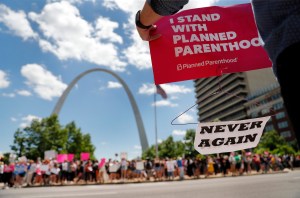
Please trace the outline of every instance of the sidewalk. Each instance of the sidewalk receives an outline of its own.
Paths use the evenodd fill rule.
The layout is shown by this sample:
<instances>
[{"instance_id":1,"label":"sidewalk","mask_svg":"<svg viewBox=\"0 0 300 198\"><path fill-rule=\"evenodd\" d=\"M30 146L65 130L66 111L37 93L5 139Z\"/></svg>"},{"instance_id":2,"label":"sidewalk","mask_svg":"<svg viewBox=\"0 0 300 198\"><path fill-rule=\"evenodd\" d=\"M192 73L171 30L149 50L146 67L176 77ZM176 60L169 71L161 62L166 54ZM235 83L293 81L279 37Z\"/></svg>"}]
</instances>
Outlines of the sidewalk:
<instances>
[{"instance_id":1,"label":"sidewalk","mask_svg":"<svg viewBox=\"0 0 300 198\"><path fill-rule=\"evenodd\" d=\"M138 179L134 179L130 180L126 179L125 180L119 179L121 180L115 180L107 182L102 183L90 182L86 183L84 182L78 183L74 183L58 184L48 185L48 187L53 186L69 186L88 185L105 185L116 184L135 183L141 183L158 182L179 181L179 177L175 177L174 180L162 179L164 180L157 181L153 179L155 178L150 178L150 180L141 179L143 180ZM220 173L219 173L216 175L211 175L207 177L203 176L205 175L200 175L198 178L185 176L184 180L181 181L187 180L204 179L210 179L226 177L233 177L250 176L261 175L265 173L258 172L260 173L255 172L257 171L252 171L251 174L247 174L245 173L242 175L237 176L233 176L230 174L224 176ZM287 168L281 171L271 171L265 174L270 174L288 173L293 171ZM32 186L25 186L22 188L35 187L47 187L43 185L34 185ZM3 183L0 183L0 189L3 189L4 185ZM294 171L300 171L300 167L298 167L293 170Z\"/></svg>"}]
</instances>

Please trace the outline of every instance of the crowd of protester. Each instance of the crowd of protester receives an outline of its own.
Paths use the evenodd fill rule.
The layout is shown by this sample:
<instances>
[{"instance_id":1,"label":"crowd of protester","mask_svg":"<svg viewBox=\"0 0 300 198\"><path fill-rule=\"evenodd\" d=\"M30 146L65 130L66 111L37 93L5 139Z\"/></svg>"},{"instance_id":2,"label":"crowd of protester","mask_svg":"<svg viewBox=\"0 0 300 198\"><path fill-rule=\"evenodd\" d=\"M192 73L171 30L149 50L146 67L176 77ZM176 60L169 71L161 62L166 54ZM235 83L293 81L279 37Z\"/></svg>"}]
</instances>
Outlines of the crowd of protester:
<instances>
[{"instance_id":1,"label":"crowd of protester","mask_svg":"<svg viewBox=\"0 0 300 198\"><path fill-rule=\"evenodd\" d=\"M294 166L299 164L300 160L300 156L288 155L273 155L267 152L261 155L248 152L233 152L228 155L222 154L215 156L204 156L200 158L183 158L145 159L127 160L124 158L119 161L110 159L104 163L101 163L97 160L90 160L82 161L78 160L66 161L59 163L54 159L39 160L21 160L13 162L7 164L0 160L0 183L4 183L4 189L13 187L17 188L21 187L30 186L77 184L108 183L122 181L145 181L149 180L153 181L180 180L191 178L200 178L201 175L206 178L212 175L235 176L257 173L268 173L274 171L279 171L288 168L293 170Z\"/></svg>"}]
</instances>

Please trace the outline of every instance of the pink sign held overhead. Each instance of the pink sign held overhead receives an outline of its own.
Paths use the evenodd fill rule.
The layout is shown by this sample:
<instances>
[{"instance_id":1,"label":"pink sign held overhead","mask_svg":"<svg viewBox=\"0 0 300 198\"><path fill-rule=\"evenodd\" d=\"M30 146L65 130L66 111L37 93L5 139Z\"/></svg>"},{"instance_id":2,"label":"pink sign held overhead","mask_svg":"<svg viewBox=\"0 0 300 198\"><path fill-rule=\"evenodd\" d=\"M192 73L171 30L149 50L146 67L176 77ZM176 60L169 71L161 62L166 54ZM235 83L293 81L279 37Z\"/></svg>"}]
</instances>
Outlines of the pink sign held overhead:
<instances>
[{"instance_id":1,"label":"pink sign held overhead","mask_svg":"<svg viewBox=\"0 0 300 198\"><path fill-rule=\"evenodd\" d=\"M67 157L68 161L71 161L69 162L73 161L74 157L74 154L67 154Z\"/></svg>"},{"instance_id":2,"label":"pink sign held overhead","mask_svg":"<svg viewBox=\"0 0 300 198\"><path fill-rule=\"evenodd\" d=\"M160 84L201 78L221 75L224 73L230 73L241 72L271 67L272 65L266 52L261 45L251 5L252 4L248 3L225 7L216 6L186 10L173 15L164 17L156 23L157 27L155 34L161 34L160 38L149 42L152 63L154 75L155 84Z\"/></svg>"},{"instance_id":3,"label":"pink sign held overhead","mask_svg":"<svg viewBox=\"0 0 300 198\"><path fill-rule=\"evenodd\" d=\"M68 154L57 154L57 158L56 156L57 160L58 163L62 163L66 160L68 160Z\"/></svg>"},{"instance_id":4,"label":"pink sign held overhead","mask_svg":"<svg viewBox=\"0 0 300 198\"><path fill-rule=\"evenodd\" d=\"M99 163L98 167L101 168L105 165L106 159L105 158L101 158L100 162Z\"/></svg>"},{"instance_id":5,"label":"pink sign held overhead","mask_svg":"<svg viewBox=\"0 0 300 198\"><path fill-rule=\"evenodd\" d=\"M90 153L81 153L81 160L83 161L91 159L90 158Z\"/></svg>"}]
</instances>

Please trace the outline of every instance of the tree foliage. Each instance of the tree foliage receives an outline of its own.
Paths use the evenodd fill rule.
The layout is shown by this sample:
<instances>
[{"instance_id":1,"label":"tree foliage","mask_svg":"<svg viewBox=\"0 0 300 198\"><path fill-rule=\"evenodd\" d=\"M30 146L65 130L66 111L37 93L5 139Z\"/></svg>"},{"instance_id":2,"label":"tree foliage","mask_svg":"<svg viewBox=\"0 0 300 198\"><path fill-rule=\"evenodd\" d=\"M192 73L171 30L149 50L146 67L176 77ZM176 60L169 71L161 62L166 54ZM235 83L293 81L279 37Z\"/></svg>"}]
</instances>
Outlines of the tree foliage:
<instances>
[{"instance_id":1,"label":"tree foliage","mask_svg":"<svg viewBox=\"0 0 300 198\"><path fill-rule=\"evenodd\" d=\"M158 144L158 154L159 158L167 158L165 157L172 158L176 158L180 156L190 157L195 156L199 153L194 149L195 130L191 129L190 129L188 130L187 130L185 135L183 139L183 141L174 141L173 137L171 136L167 137L167 139ZM155 146L151 146L149 149L144 152L143 151L142 157L144 160L147 156L148 157L153 159L156 155Z\"/></svg>"},{"instance_id":2,"label":"tree foliage","mask_svg":"<svg viewBox=\"0 0 300 198\"><path fill-rule=\"evenodd\" d=\"M17 129L14 135L14 141L12 146L11 144L11 149L16 152L17 156L25 156L30 159L35 159L39 157L44 157L44 152L50 150L54 150L60 153L73 153L78 159L81 152L90 152L92 159L94 154L95 148L91 142L91 138L89 134L83 134L80 128L77 128L75 123L72 122L63 127L59 122L57 115L52 115L52 116L38 120L36 119L31 122L30 126L26 127L23 129Z\"/></svg>"},{"instance_id":3,"label":"tree foliage","mask_svg":"<svg viewBox=\"0 0 300 198\"><path fill-rule=\"evenodd\" d=\"M254 150L254 152L261 154L262 153L265 151L268 151L274 154L294 154L295 152L295 151L292 146L291 146L286 142L284 138L279 135L275 130L271 130L273 131L268 131L264 133L258 145Z\"/></svg>"},{"instance_id":4,"label":"tree foliage","mask_svg":"<svg viewBox=\"0 0 300 198\"><path fill-rule=\"evenodd\" d=\"M190 129L186 131L186 134L184 138L185 150L185 156L188 157L193 157L199 154L198 151L195 150L194 147L195 134L195 130L194 129Z\"/></svg>"},{"instance_id":5,"label":"tree foliage","mask_svg":"<svg viewBox=\"0 0 300 198\"><path fill-rule=\"evenodd\" d=\"M158 145L159 158L165 158L167 157L172 158L180 156L188 157L193 158L203 158L204 156L200 154L194 149L195 131L194 129L188 129L182 141L174 141L172 136L170 136L159 144ZM274 154L292 154L296 153L292 146L286 142L284 138L279 135L276 131L268 131L270 132L265 132L261 139L259 144L254 150L255 154L256 153L262 154L264 151L268 151ZM145 159L146 157L155 158L155 146L151 146L147 151L143 152L142 158Z\"/></svg>"}]
</instances>

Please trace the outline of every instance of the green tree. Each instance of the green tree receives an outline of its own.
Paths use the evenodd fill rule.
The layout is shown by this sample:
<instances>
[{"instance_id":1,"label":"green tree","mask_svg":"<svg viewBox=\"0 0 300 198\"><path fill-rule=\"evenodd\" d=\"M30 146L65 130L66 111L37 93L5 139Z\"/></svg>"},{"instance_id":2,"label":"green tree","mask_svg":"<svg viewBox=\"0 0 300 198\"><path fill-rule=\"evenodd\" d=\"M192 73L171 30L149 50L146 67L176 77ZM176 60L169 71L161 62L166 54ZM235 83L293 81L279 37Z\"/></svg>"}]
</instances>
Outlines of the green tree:
<instances>
[{"instance_id":1,"label":"green tree","mask_svg":"<svg viewBox=\"0 0 300 198\"><path fill-rule=\"evenodd\" d=\"M170 136L165 140L158 144L158 150L159 158L167 158L165 157L173 158L181 156L190 157L192 158L197 156L199 154L194 148L195 131L194 129L190 129L186 131L186 134L182 141L177 141L175 142L172 136ZM151 147L144 152L143 151L142 158L144 159L147 157L154 159L156 155L154 144Z\"/></svg>"},{"instance_id":2,"label":"green tree","mask_svg":"<svg viewBox=\"0 0 300 198\"><path fill-rule=\"evenodd\" d=\"M194 157L198 155L199 154L194 148L195 132L195 130L193 129L189 129L188 131L187 129L184 139L185 149L184 153L186 157Z\"/></svg>"},{"instance_id":3,"label":"green tree","mask_svg":"<svg viewBox=\"0 0 300 198\"><path fill-rule=\"evenodd\" d=\"M161 145L160 143L159 157L163 158L166 157L171 158L176 157L176 150L175 152L176 145L174 141L172 136L169 136L166 140L162 141Z\"/></svg>"},{"instance_id":4,"label":"green tree","mask_svg":"<svg viewBox=\"0 0 300 198\"><path fill-rule=\"evenodd\" d=\"M26 152L26 147L25 149L26 145L27 139L25 132L24 132L19 129L15 132L14 137L14 145L10 148L15 151L18 156L21 156L25 154Z\"/></svg>"},{"instance_id":5,"label":"green tree","mask_svg":"<svg viewBox=\"0 0 300 198\"><path fill-rule=\"evenodd\" d=\"M66 141L65 148L62 152L63 153L74 153L76 158L80 159L80 153L83 152L88 152L91 154L90 158L92 159L96 158L94 156L95 146L91 143L91 139L90 134L83 134L80 128L77 128L75 122L70 122L72 123L67 124L63 130L66 135L67 139Z\"/></svg>"},{"instance_id":6,"label":"green tree","mask_svg":"<svg viewBox=\"0 0 300 198\"><path fill-rule=\"evenodd\" d=\"M44 152L48 150L54 150L60 153L74 153L78 158L81 152L89 152L93 158L95 147L91 144L91 139L89 134L82 134L80 129L77 128L74 122L68 124L64 127L60 125L57 115L53 115L44 119L40 120L33 120L30 126L27 127L22 130L20 129L17 130L14 135L14 143L11 147L17 154L19 156L25 155L28 159L35 159L38 157L44 157Z\"/></svg>"},{"instance_id":7,"label":"green tree","mask_svg":"<svg viewBox=\"0 0 300 198\"><path fill-rule=\"evenodd\" d=\"M154 159L156 156L156 150L155 145L152 145L152 146L142 153L142 159L146 159L148 156L150 159ZM158 146L158 150L159 152L159 148Z\"/></svg>"},{"instance_id":8,"label":"green tree","mask_svg":"<svg viewBox=\"0 0 300 198\"><path fill-rule=\"evenodd\" d=\"M284 138L279 135L275 130L271 130L273 131L268 131L264 133L258 145L254 150L254 152L261 154L262 153L265 151L268 151L274 154L282 154L286 153L286 154L290 153L295 153L295 150L286 142Z\"/></svg>"}]
</instances>

